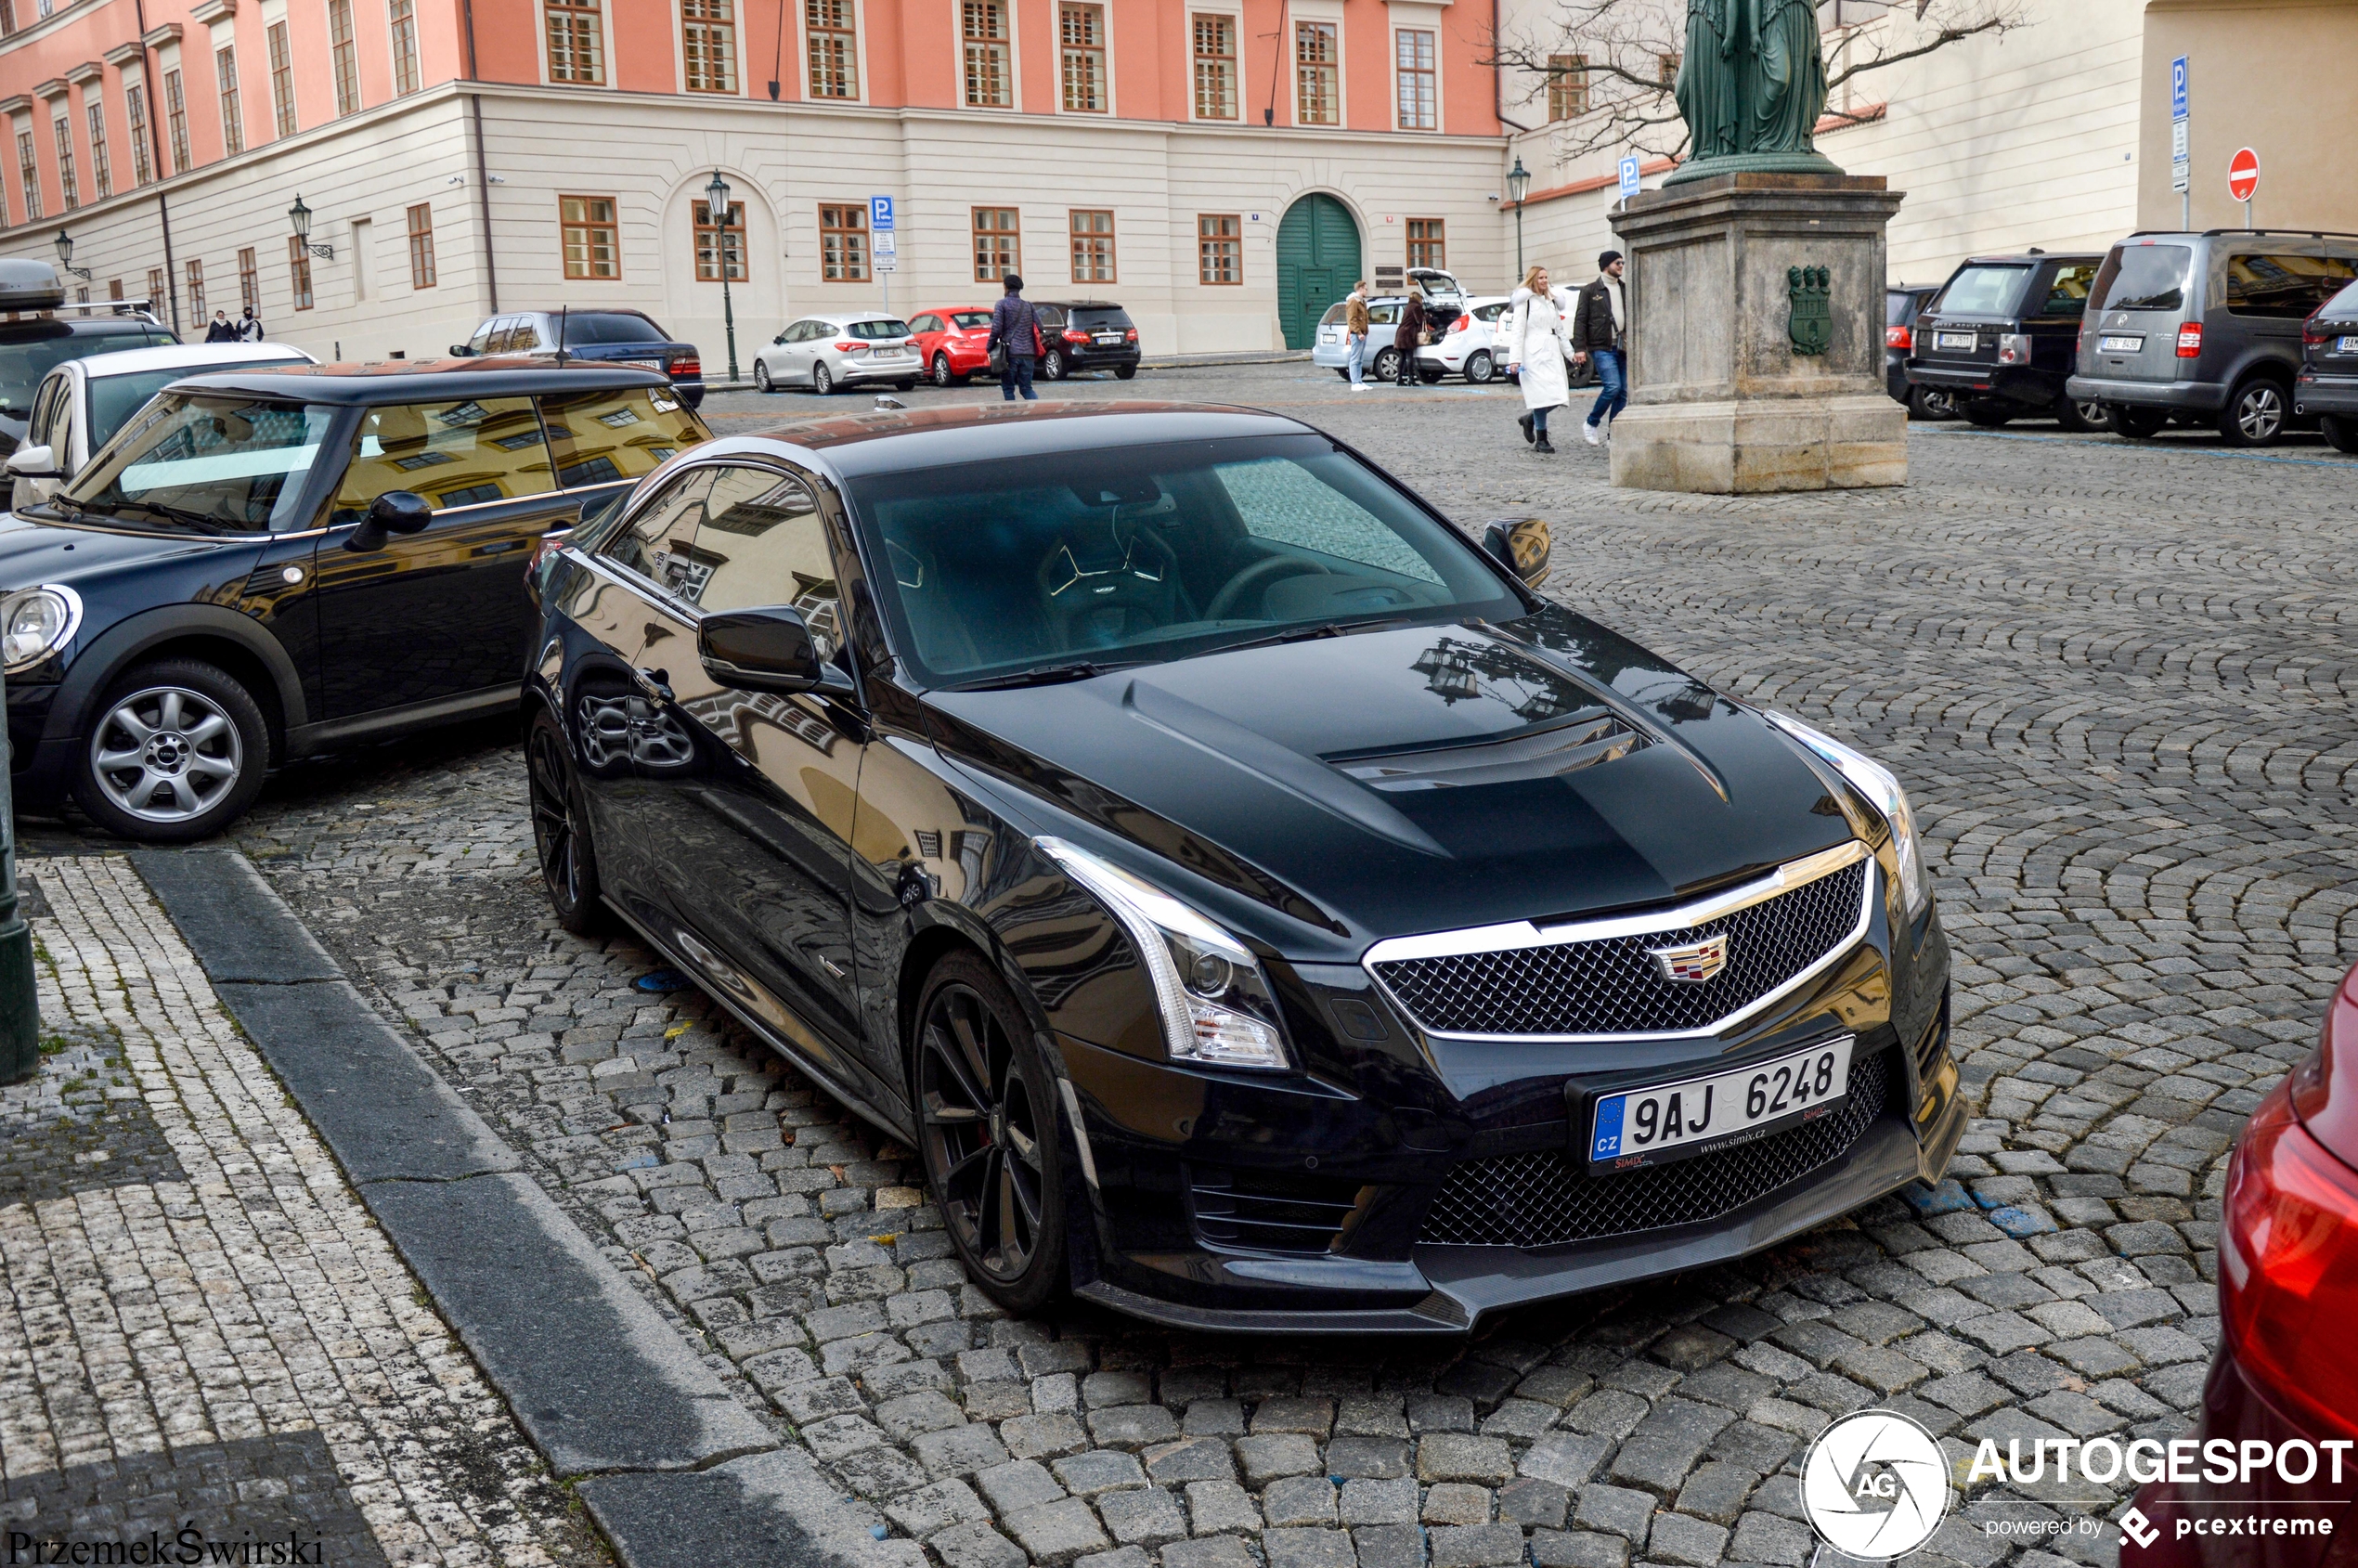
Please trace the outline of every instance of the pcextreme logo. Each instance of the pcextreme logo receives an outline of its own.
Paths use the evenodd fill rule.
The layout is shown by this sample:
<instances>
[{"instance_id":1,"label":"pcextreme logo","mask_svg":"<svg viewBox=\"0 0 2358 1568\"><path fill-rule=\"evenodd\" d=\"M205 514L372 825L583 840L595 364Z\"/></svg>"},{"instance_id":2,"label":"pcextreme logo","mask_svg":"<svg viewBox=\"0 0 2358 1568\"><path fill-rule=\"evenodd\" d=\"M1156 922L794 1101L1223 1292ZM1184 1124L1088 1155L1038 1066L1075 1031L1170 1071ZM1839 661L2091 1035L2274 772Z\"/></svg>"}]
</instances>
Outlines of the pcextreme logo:
<instances>
[{"instance_id":1,"label":"pcextreme logo","mask_svg":"<svg viewBox=\"0 0 2358 1568\"><path fill-rule=\"evenodd\" d=\"M1800 1489L1804 1511L1822 1541L1853 1558L1890 1560L1915 1550L1931 1538L1945 1516L1950 1502L1948 1463L1931 1432L1908 1417L1887 1410L1867 1409L1836 1419L1815 1440L1804 1460Z\"/></svg>"}]
</instances>

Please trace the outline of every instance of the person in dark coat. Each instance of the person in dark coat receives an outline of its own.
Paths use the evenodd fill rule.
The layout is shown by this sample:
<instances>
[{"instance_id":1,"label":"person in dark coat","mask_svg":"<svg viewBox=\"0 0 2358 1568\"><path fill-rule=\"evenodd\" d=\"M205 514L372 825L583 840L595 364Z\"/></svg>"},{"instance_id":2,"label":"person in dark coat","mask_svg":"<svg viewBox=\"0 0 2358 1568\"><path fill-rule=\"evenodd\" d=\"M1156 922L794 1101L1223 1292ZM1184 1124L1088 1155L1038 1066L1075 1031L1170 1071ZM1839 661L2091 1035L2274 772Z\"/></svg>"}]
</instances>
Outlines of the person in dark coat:
<instances>
[{"instance_id":1,"label":"person in dark coat","mask_svg":"<svg viewBox=\"0 0 2358 1568\"><path fill-rule=\"evenodd\" d=\"M1415 386L1418 381L1416 353L1427 323L1422 292L1411 285L1396 330L1394 345L1398 359L1398 384L1403 387Z\"/></svg>"},{"instance_id":2,"label":"person in dark coat","mask_svg":"<svg viewBox=\"0 0 2358 1568\"><path fill-rule=\"evenodd\" d=\"M1035 307L1021 297L1023 279L1012 272L1004 277L1004 293L993 309L989 348L1004 350L1001 380L1004 400L1015 401L1019 392L1023 399L1038 400L1032 385L1034 368L1043 345Z\"/></svg>"},{"instance_id":3,"label":"person in dark coat","mask_svg":"<svg viewBox=\"0 0 2358 1568\"><path fill-rule=\"evenodd\" d=\"M238 329L227 317L225 310L216 310L214 317L207 330L205 341L209 343L233 343L239 341Z\"/></svg>"},{"instance_id":4,"label":"person in dark coat","mask_svg":"<svg viewBox=\"0 0 2358 1568\"><path fill-rule=\"evenodd\" d=\"M1611 421L1626 404L1625 351L1626 310L1623 278L1626 266L1621 253L1609 250L1599 255L1600 276L1577 294L1570 337L1575 364L1593 360L1601 390L1584 425L1584 437L1591 446L1609 441Z\"/></svg>"},{"instance_id":5,"label":"person in dark coat","mask_svg":"<svg viewBox=\"0 0 2358 1568\"><path fill-rule=\"evenodd\" d=\"M235 336L240 342L258 343L265 340L264 328L252 305L246 305L240 320L234 324Z\"/></svg>"}]
</instances>

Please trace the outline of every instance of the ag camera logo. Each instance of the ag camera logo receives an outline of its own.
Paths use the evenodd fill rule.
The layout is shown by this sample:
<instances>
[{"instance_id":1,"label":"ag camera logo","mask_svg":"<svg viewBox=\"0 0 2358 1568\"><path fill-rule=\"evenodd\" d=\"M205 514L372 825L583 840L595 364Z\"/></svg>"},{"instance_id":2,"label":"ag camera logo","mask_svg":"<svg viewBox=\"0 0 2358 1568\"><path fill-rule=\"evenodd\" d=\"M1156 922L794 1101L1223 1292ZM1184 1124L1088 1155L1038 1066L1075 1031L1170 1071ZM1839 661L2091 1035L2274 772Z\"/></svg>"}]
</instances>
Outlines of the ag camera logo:
<instances>
[{"instance_id":1,"label":"ag camera logo","mask_svg":"<svg viewBox=\"0 0 2358 1568\"><path fill-rule=\"evenodd\" d=\"M1890 1560L1915 1550L1931 1538L1944 1518L1950 1501L1948 1461L1931 1433L1917 1422L1896 1412L1869 1408L1837 1419L1820 1434L1804 1458L1800 1498L1809 1523L1826 1544L1853 1558Z\"/></svg>"}]
</instances>

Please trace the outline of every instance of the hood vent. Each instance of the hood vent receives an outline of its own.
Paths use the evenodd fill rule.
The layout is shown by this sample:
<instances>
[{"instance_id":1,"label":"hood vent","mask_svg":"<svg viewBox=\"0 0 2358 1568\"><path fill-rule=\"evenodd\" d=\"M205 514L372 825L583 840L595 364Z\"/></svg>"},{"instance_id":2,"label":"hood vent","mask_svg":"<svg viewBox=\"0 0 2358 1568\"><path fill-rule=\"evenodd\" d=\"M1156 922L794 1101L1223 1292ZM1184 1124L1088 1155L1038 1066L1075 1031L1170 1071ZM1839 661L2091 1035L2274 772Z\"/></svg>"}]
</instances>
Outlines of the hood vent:
<instances>
[{"instance_id":1,"label":"hood vent","mask_svg":"<svg viewBox=\"0 0 2358 1568\"><path fill-rule=\"evenodd\" d=\"M1594 707L1505 738L1424 748L1332 754L1322 759L1373 790L1394 792L1462 787L1542 779L1569 773L1619 758L1652 743L1649 738L1605 707Z\"/></svg>"}]
</instances>

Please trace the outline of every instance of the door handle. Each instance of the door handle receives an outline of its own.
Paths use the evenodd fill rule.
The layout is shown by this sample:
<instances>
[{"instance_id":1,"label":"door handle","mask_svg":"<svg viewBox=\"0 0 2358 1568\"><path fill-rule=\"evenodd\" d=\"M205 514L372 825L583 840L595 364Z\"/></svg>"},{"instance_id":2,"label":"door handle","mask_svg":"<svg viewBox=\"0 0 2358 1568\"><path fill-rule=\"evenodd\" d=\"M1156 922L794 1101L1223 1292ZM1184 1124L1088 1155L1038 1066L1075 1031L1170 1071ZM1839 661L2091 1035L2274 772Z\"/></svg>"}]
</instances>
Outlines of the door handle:
<instances>
[{"instance_id":1,"label":"door handle","mask_svg":"<svg viewBox=\"0 0 2358 1568\"><path fill-rule=\"evenodd\" d=\"M650 695L666 702L674 701L674 693L668 682L668 670L643 668L634 670L635 680L640 688Z\"/></svg>"}]
</instances>

